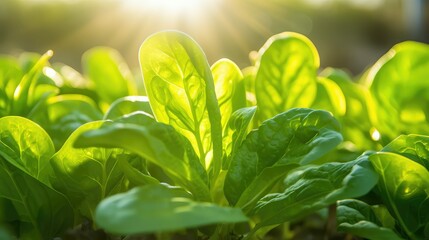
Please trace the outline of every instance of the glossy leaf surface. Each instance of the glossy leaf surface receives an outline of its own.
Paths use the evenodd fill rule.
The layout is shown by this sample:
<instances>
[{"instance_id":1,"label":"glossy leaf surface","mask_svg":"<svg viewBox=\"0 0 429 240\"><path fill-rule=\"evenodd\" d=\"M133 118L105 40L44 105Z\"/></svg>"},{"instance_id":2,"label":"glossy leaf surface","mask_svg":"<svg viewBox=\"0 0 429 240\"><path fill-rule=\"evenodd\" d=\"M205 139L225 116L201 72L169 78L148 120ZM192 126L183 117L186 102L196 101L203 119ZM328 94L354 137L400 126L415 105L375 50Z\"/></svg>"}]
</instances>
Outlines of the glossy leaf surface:
<instances>
[{"instance_id":1,"label":"glossy leaf surface","mask_svg":"<svg viewBox=\"0 0 429 240\"><path fill-rule=\"evenodd\" d=\"M77 139L75 145L79 147L121 147L137 154L160 167L178 184L191 192L197 200L206 200L210 199L207 174L203 167L200 163L189 141L178 133L170 126L156 122L152 118L152 122L147 122L143 124L116 122L108 124L97 130L86 132Z\"/></svg>"},{"instance_id":2,"label":"glossy leaf surface","mask_svg":"<svg viewBox=\"0 0 429 240\"><path fill-rule=\"evenodd\" d=\"M216 97L215 89L211 71L203 52L196 42L186 35L179 32L170 31L155 34L145 40L140 49L140 62L147 92L155 116L158 121L172 126L189 140L200 158L201 164L208 169L213 159L215 159L213 167L215 175L220 172L222 152L222 133L220 112Z\"/></svg>"},{"instance_id":3,"label":"glossy leaf surface","mask_svg":"<svg viewBox=\"0 0 429 240\"><path fill-rule=\"evenodd\" d=\"M288 32L284 32L270 38L261 49L259 52L260 58L256 65L258 68L255 81L255 88L257 103L261 120L265 120L293 107L310 107L314 100L317 90L316 79L316 73L319 66L319 56L315 47L309 39L302 35Z\"/></svg>"},{"instance_id":4,"label":"glossy leaf surface","mask_svg":"<svg viewBox=\"0 0 429 240\"><path fill-rule=\"evenodd\" d=\"M429 237L425 231L426 226L429 222L429 171L421 165L407 158L397 154L385 152L381 152L373 155L369 158L380 178L377 189L389 211L393 217L397 220L398 224L402 230L409 239L423 239Z\"/></svg>"},{"instance_id":5,"label":"glossy leaf surface","mask_svg":"<svg viewBox=\"0 0 429 240\"><path fill-rule=\"evenodd\" d=\"M342 200L337 203L337 218L338 230L350 233L357 236L367 239L374 240L385 239L394 240L398 240L402 239L390 228L394 226L394 219L389 215L389 219L393 226L384 226L382 216L378 216L376 208L369 205L364 202L357 200L350 200ZM380 209L379 211L388 211L385 209ZM388 213L384 213L384 215L388 215Z\"/></svg>"},{"instance_id":6,"label":"glossy leaf surface","mask_svg":"<svg viewBox=\"0 0 429 240\"><path fill-rule=\"evenodd\" d=\"M49 179L52 175L52 171L49 164L49 159L54 153L54 147L47 133L36 124L28 119L12 116L0 118L0 179L2 184L0 184L0 199L8 199L18 215L16 220L20 223L20 228L16 234L22 239L49 239L58 235L67 228L72 227L74 219L72 208L65 196L54 190L50 185Z\"/></svg>"},{"instance_id":7,"label":"glossy leaf surface","mask_svg":"<svg viewBox=\"0 0 429 240\"><path fill-rule=\"evenodd\" d=\"M256 228L277 224L298 219L310 213L334 203L338 200L357 197L361 196L367 193L376 185L378 178L366 156L364 155L356 160L344 163L327 163L320 166L309 167L302 170L295 171L285 179L285 192L269 194L260 200L251 215L258 221Z\"/></svg>"},{"instance_id":8,"label":"glossy leaf surface","mask_svg":"<svg viewBox=\"0 0 429 240\"><path fill-rule=\"evenodd\" d=\"M256 201L270 190L271 186L282 177L286 175L289 170L301 165L304 165L318 159L327 153L342 141L338 123L330 113L318 110L304 109L296 108L278 115L264 122L258 129L251 132L231 160L231 164L228 173L226 177L224 191L226 196L231 205L236 205L242 207Z\"/></svg>"},{"instance_id":9,"label":"glossy leaf surface","mask_svg":"<svg viewBox=\"0 0 429 240\"><path fill-rule=\"evenodd\" d=\"M211 203L193 201L188 193L182 189L170 187L163 185L148 185L143 187L135 188L126 193L117 195L106 199L97 207L96 216L96 220L97 224L109 232L120 234L132 234L174 231L191 228L220 223L234 223L247 221L247 217L237 208L222 207Z\"/></svg>"}]
</instances>

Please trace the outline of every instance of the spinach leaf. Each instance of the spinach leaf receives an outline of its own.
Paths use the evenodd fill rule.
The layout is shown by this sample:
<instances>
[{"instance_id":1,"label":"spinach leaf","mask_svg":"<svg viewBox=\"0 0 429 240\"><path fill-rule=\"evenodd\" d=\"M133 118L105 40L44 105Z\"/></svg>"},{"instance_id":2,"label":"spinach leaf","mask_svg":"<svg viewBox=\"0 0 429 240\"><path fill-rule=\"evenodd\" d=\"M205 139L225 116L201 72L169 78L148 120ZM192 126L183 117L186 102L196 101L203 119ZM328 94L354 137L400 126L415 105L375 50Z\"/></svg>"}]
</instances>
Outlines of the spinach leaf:
<instances>
[{"instance_id":1,"label":"spinach leaf","mask_svg":"<svg viewBox=\"0 0 429 240\"><path fill-rule=\"evenodd\" d=\"M73 94L65 94L49 98L43 111L38 112L32 116L32 120L41 125L49 134L54 144L55 149L59 150L68 138L77 128L86 123L93 121L100 120L102 115L95 102L91 99L83 95Z\"/></svg>"},{"instance_id":2,"label":"spinach leaf","mask_svg":"<svg viewBox=\"0 0 429 240\"><path fill-rule=\"evenodd\" d=\"M390 152L402 155L402 156L406 157L423 166L429 171L429 136L412 134L408 135L402 135L398 137L382 149L382 152Z\"/></svg>"},{"instance_id":3,"label":"spinach leaf","mask_svg":"<svg viewBox=\"0 0 429 240\"><path fill-rule=\"evenodd\" d=\"M429 90L429 82L424 80L429 74L429 45L415 42L404 42L396 45L377 62L362 81L367 85L373 97L377 107L377 115L378 119L376 127L380 132L382 139L386 143L395 138L400 134L414 133L425 134L429 134L429 96L427 93Z\"/></svg>"},{"instance_id":4,"label":"spinach leaf","mask_svg":"<svg viewBox=\"0 0 429 240\"><path fill-rule=\"evenodd\" d=\"M226 177L224 189L225 195L231 205L244 208L250 207L263 196L270 191L271 187L282 177L286 175L288 171L301 165L307 164L322 157L342 141L338 122L327 111L296 108L278 115L264 122L258 129L251 132L239 148L231 160L230 168Z\"/></svg>"},{"instance_id":5,"label":"spinach leaf","mask_svg":"<svg viewBox=\"0 0 429 240\"><path fill-rule=\"evenodd\" d=\"M132 74L119 52L113 49L105 47L96 47L85 52L82 57L82 64L84 72L93 83L93 87L98 90L96 92L100 98L103 110L106 110L109 104L113 102L117 99L123 97L137 94L137 89Z\"/></svg>"},{"instance_id":6,"label":"spinach leaf","mask_svg":"<svg viewBox=\"0 0 429 240\"><path fill-rule=\"evenodd\" d=\"M211 198L209 193L207 173L201 164L190 143L187 139L174 130L171 126L159 123L152 119L152 121L148 120L142 124L138 124L138 122L123 122L119 121L106 124L99 129L87 132L79 136L75 142L75 146L80 147L105 147L109 148L116 147L120 147L126 149L139 155L145 159L155 164L164 170L168 176L178 184L191 192L197 200L203 200L207 201ZM148 118L147 114L140 114Z\"/></svg>"},{"instance_id":7,"label":"spinach leaf","mask_svg":"<svg viewBox=\"0 0 429 240\"><path fill-rule=\"evenodd\" d=\"M341 117L334 114L340 122L343 127L342 132L345 141L352 144L358 151L362 152L369 149L380 149L376 142L379 140L377 134L378 134L377 130L373 127L377 120L377 111L371 97L369 90L360 84L353 82L350 76L342 70L332 68L328 68L322 71L320 75L336 83L341 88L342 94L345 98L346 109L344 116Z\"/></svg>"},{"instance_id":8,"label":"spinach leaf","mask_svg":"<svg viewBox=\"0 0 429 240\"><path fill-rule=\"evenodd\" d=\"M376 189L380 195L384 203L393 217L395 218L403 233L409 239L424 239L428 237L426 230L429 222L429 171L424 167L418 163L398 154L386 152L381 152L370 156L370 160L380 178Z\"/></svg>"},{"instance_id":9,"label":"spinach leaf","mask_svg":"<svg viewBox=\"0 0 429 240\"><path fill-rule=\"evenodd\" d=\"M121 192L128 190L127 183L119 158L125 158L125 160L131 160L132 156L122 149L90 148L82 148L80 149L72 147L76 140L83 132L99 128L103 122L99 121L85 124L78 128L67 140L61 149L52 157L51 162L55 175L53 186L68 197L77 210L80 215L92 219L94 210L99 202L106 197Z\"/></svg>"},{"instance_id":10,"label":"spinach leaf","mask_svg":"<svg viewBox=\"0 0 429 240\"><path fill-rule=\"evenodd\" d=\"M52 188L49 180L52 175L52 170L48 161L54 153L54 146L48 135L40 126L29 120L21 117L9 116L0 119L0 182L0 199L7 199L12 205L15 210L19 223L19 229L16 234L21 239L50 239L60 234L67 228L73 226L74 220L73 210L67 198L63 195ZM6 211L6 218L11 216Z\"/></svg>"},{"instance_id":11,"label":"spinach leaf","mask_svg":"<svg viewBox=\"0 0 429 240\"><path fill-rule=\"evenodd\" d=\"M237 110L246 106L246 101L245 90L243 80L243 76L240 70L235 63L230 60L226 59L221 59L214 64L211 68L215 85L215 90L218 102L221 115L221 124L224 133L227 126L227 124L233 112Z\"/></svg>"},{"instance_id":12,"label":"spinach leaf","mask_svg":"<svg viewBox=\"0 0 429 240\"><path fill-rule=\"evenodd\" d=\"M146 88L152 109L157 121L171 125L190 141L200 159L202 165L209 169L214 180L219 173L222 165L222 132L220 111L218 106L212 74L204 53L195 41L183 33L170 31L155 34L145 40L140 49L140 62Z\"/></svg>"},{"instance_id":13,"label":"spinach leaf","mask_svg":"<svg viewBox=\"0 0 429 240\"><path fill-rule=\"evenodd\" d=\"M385 208L379 207L371 206L361 201L353 199L343 200L337 202L337 216L338 230L350 233L352 234L366 239L375 240L383 239L398 240L402 239L392 230L395 221ZM381 217L379 212L383 212ZM384 220L388 217L388 221Z\"/></svg>"},{"instance_id":14,"label":"spinach leaf","mask_svg":"<svg viewBox=\"0 0 429 240\"><path fill-rule=\"evenodd\" d=\"M289 221L295 220L315 211L334 203L338 200L348 198L358 197L367 193L374 187L377 182L377 176L365 155L353 161L344 163L327 163L320 166L309 167L302 170L295 171L285 179L285 192L268 194L260 200L250 214L252 218L256 220L256 225L251 234L256 232L261 227L278 224Z\"/></svg>"},{"instance_id":15,"label":"spinach leaf","mask_svg":"<svg viewBox=\"0 0 429 240\"><path fill-rule=\"evenodd\" d=\"M258 68L255 81L255 88L257 103L259 109L258 114L260 115L259 119L264 120L293 107L310 107L314 100L317 90L317 70L319 67L319 56L315 47L309 39L302 35L296 33L284 32L270 38L261 49L259 52L260 57L256 65Z\"/></svg>"},{"instance_id":16,"label":"spinach leaf","mask_svg":"<svg viewBox=\"0 0 429 240\"><path fill-rule=\"evenodd\" d=\"M104 117L104 119L109 119L114 120L119 118L127 114L129 114L138 111L142 111L147 113L153 115L152 110L151 110L148 98L145 96L129 96L122 98L118 99L111 104L109 108Z\"/></svg>"},{"instance_id":17,"label":"spinach leaf","mask_svg":"<svg viewBox=\"0 0 429 240\"><path fill-rule=\"evenodd\" d=\"M194 201L188 193L182 189L161 184L156 184L135 188L126 193L116 195L103 200L97 208L96 213L96 223L108 232L119 234L131 234L175 231L189 228L193 228L212 224L245 222L249 219L237 208L223 207L211 203Z\"/></svg>"},{"instance_id":18,"label":"spinach leaf","mask_svg":"<svg viewBox=\"0 0 429 240\"><path fill-rule=\"evenodd\" d=\"M13 96L13 101L11 101L10 115L15 115L26 116L32 113L37 112L37 107L41 105L51 96L57 94L57 88L54 86L49 86L49 84L39 84L40 77L44 68L48 64L48 60L52 57L53 53L52 51L48 51L38 59L35 63L30 65L31 67L29 71L25 74L23 76L15 90Z\"/></svg>"},{"instance_id":19,"label":"spinach leaf","mask_svg":"<svg viewBox=\"0 0 429 240\"><path fill-rule=\"evenodd\" d=\"M249 107L247 108L243 108L238 110L233 113L229 120L228 125L224 138L224 143L225 151L224 155L225 159L223 163L224 164L223 169L228 169L232 156L236 153L249 132L251 131L252 121L255 115L257 107Z\"/></svg>"}]
</instances>

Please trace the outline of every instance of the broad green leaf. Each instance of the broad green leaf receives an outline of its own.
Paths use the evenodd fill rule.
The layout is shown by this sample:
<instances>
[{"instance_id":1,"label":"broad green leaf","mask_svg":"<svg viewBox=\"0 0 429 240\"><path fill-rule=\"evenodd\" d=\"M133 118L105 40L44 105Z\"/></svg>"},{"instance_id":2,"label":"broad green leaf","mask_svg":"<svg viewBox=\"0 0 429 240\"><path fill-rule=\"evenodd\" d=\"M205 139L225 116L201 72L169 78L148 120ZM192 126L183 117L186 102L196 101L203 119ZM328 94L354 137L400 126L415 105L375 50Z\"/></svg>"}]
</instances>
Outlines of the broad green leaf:
<instances>
[{"instance_id":1,"label":"broad green leaf","mask_svg":"<svg viewBox=\"0 0 429 240\"><path fill-rule=\"evenodd\" d=\"M345 96L341 88L333 81L327 78L319 77L317 80L317 91L316 100L311 106L311 108L316 109L320 109L324 110L329 111L338 119L344 116L346 112L346 103Z\"/></svg>"},{"instance_id":2,"label":"broad green leaf","mask_svg":"<svg viewBox=\"0 0 429 240\"><path fill-rule=\"evenodd\" d=\"M429 134L429 93L429 81L426 81L429 71L429 45L415 42L404 42L396 45L371 68L369 73L364 80L370 91L377 105L378 121L376 128L380 131L382 137L386 137L386 140L393 139L400 134L418 133L421 134Z\"/></svg>"},{"instance_id":3,"label":"broad green leaf","mask_svg":"<svg viewBox=\"0 0 429 240\"><path fill-rule=\"evenodd\" d=\"M404 135L398 137L382 149L382 152L390 152L402 155L418 163L423 166L429 171L429 136L418 135L414 134Z\"/></svg>"},{"instance_id":4,"label":"broad green leaf","mask_svg":"<svg viewBox=\"0 0 429 240\"><path fill-rule=\"evenodd\" d=\"M145 112L149 114L153 114L151 109L150 106L148 98L145 96L130 96L118 99L111 104L110 107L106 113L104 117L104 119L109 119L113 120L136 111L141 111Z\"/></svg>"},{"instance_id":5,"label":"broad green leaf","mask_svg":"<svg viewBox=\"0 0 429 240\"><path fill-rule=\"evenodd\" d=\"M20 228L16 233L19 239L50 239L62 233L65 229L73 226L74 217L72 208L66 197L53 189L48 181L52 174L49 162L50 157L54 154L54 148L51 140L46 132L36 124L27 119L15 116L0 118L0 183L0 199L8 199L17 213Z\"/></svg>"},{"instance_id":6,"label":"broad green leaf","mask_svg":"<svg viewBox=\"0 0 429 240\"><path fill-rule=\"evenodd\" d=\"M178 133L170 126L153 121L151 124L147 123L143 124L117 122L113 122L104 126L97 130L87 132L80 136L74 144L78 147L121 147L137 154L162 168L168 175L172 179L179 185L190 191L197 200L210 200L207 175L197 156L193 150L192 146L187 139Z\"/></svg>"},{"instance_id":7,"label":"broad green leaf","mask_svg":"<svg viewBox=\"0 0 429 240\"><path fill-rule=\"evenodd\" d=\"M212 168L213 180L221 170L222 146L222 132L220 110L217 102L212 74L204 53L195 41L183 33L172 31L156 33L144 41L140 49L140 60L145 86L154 115L158 121L172 126L191 142L203 166L207 169Z\"/></svg>"},{"instance_id":8,"label":"broad green leaf","mask_svg":"<svg viewBox=\"0 0 429 240\"><path fill-rule=\"evenodd\" d=\"M319 56L315 47L309 39L302 35L296 33L284 32L270 38L261 49L259 53L260 58L256 65L258 69L255 81L255 88L257 103L259 110L260 119L264 120L291 108L296 107L310 107L314 100L317 90L317 70L319 67Z\"/></svg>"},{"instance_id":9,"label":"broad green leaf","mask_svg":"<svg viewBox=\"0 0 429 240\"><path fill-rule=\"evenodd\" d=\"M33 119L38 123L43 126L51 137L55 146L58 151L68 138L77 128L86 123L93 121L100 120L102 115L95 102L89 98L83 95L75 95L77 94L70 95L61 95L50 98L44 108L45 111L40 111L33 115Z\"/></svg>"},{"instance_id":10,"label":"broad green leaf","mask_svg":"<svg viewBox=\"0 0 429 240\"><path fill-rule=\"evenodd\" d=\"M343 127L342 132L345 140L353 144L358 150L363 151L370 149L376 149L380 147L375 144L379 140L378 131L373 127L377 120L377 112L368 89L361 85L353 82L349 76L344 72L340 70L331 68L326 68L320 75L336 83L341 89L345 98L346 111L343 117L338 118Z\"/></svg>"},{"instance_id":11,"label":"broad green leaf","mask_svg":"<svg viewBox=\"0 0 429 240\"><path fill-rule=\"evenodd\" d=\"M336 228L340 231L346 232L366 239L375 240L385 239L394 240L402 240L392 229L387 226L383 225L383 220L377 216L377 211L375 207L369 205L364 202L357 200L351 199L349 200L344 200L338 201L337 206L337 221L338 227ZM390 219L393 223L394 219L390 215ZM381 211L387 211L385 208ZM385 213L386 216L389 213Z\"/></svg>"},{"instance_id":12,"label":"broad green leaf","mask_svg":"<svg viewBox=\"0 0 429 240\"><path fill-rule=\"evenodd\" d=\"M67 140L59 151L52 157L51 162L55 175L53 185L56 189L66 195L82 216L92 219L94 211L98 203L103 199L108 196L128 190L126 184L127 182L120 163L120 159L130 160L134 157L122 149L109 149L97 147L79 148L74 148L73 145L77 140L78 136L87 131L99 128L103 123L103 121L98 121L85 124L78 128Z\"/></svg>"},{"instance_id":13,"label":"broad green leaf","mask_svg":"<svg viewBox=\"0 0 429 240\"><path fill-rule=\"evenodd\" d=\"M0 149L2 157L15 167L32 176L47 185L49 185L49 178L52 172L49 160L55 152L53 144L48 134L37 124L25 118L14 116L8 116L6 117L0 118Z\"/></svg>"},{"instance_id":14,"label":"broad green leaf","mask_svg":"<svg viewBox=\"0 0 429 240\"><path fill-rule=\"evenodd\" d=\"M259 129L252 131L241 145L231 160L230 167L225 182L224 192L230 204L234 206L244 207L246 205L250 205L258 200L269 191L273 184L286 175L288 171L301 165L305 165L320 158L333 149L342 141L338 122L327 111L296 108L278 115L273 118L263 122Z\"/></svg>"},{"instance_id":15,"label":"broad green leaf","mask_svg":"<svg viewBox=\"0 0 429 240\"><path fill-rule=\"evenodd\" d=\"M229 169L230 160L232 157L238 150L242 143L245 139L247 135L251 130L252 125L252 121L255 115L257 108L255 107L250 107L244 108L238 110L233 113L229 120L227 129L224 137L224 141L223 145L225 148L223 167L223 169Z\"/></svg>"},{"instance_id":16,"label":"broad green leaf","mask_svg":"<svg viewBox=\"0 0 429 240\"><path fill-rule=\"evenodd\" d=\"M82 63L84 72L94 84L95 90L104 104L109 104L122 97L131 95L135 95L137 91L133 77L127 65L120 54L120 53L113 49L105 47L96 47L85 52L82 57Z\"/></svg>"},{"instance_id":17,"label":"broad green leaf","mask_svg":"<svg viewBox=\"0 0 429 240\"><path fill-rule=\"evenodd\" d=\"M257 222L255 229L265 226L274 225L304 217L308 214L334 203L338 200L357 197L361 196L369 192L377 184L377 175L374 171L366 155L363 156L353 161L342 163L335 162L306 168L294 172L285 179L285 192L269 194L261 199L257 204L251 215Z\"/></svg>"},{"instance_id":18,"label":"broad green leaf","mask_svg":"<svg viewBox=\"0 0 429 240\"><path fill-rule=\"evenodd\" d=\"M385 152L380 152L369 157L370 160L380 178L377 187L377 189L384 203L393 217L396 219L398 224L408 239L424 239L428 237L425 232L426 227L429 222L429 171L421 165L403 156L397 154Z\"/></svg>"},{"instance_id":19,"label":"broad green leaf","mask_svg":"<svg viewBox=\"0 0 429 240\"><path fill-rule=\"evenodd\" d=\"M148 185L143 187L135 188L126 193L113 196L102 201L96 211L96 224L108 232L122 235L129 234L150 233L176 231L189 228L193 228L212 224L245 222L249 219L237 208L223 207L210 203L193 201L184 189L171 187L159 184L160 185Z\"/></svg>"},{"instance_id":20,"label":"broad green leaf","mask_svg":"<svg viewBox=\"0 0 429 240\"><path fill-rule=\"evenodd\" d=\"M223 132L225 132L229 120L233 112L237 110L246 106L246 102L245 89L243 81L243 76L239 68L231 60L225 59L221 59L214 64L211 68L215 85L215 90L218 102L221 115L221 121Z\"/></svg>"}]
</instances>

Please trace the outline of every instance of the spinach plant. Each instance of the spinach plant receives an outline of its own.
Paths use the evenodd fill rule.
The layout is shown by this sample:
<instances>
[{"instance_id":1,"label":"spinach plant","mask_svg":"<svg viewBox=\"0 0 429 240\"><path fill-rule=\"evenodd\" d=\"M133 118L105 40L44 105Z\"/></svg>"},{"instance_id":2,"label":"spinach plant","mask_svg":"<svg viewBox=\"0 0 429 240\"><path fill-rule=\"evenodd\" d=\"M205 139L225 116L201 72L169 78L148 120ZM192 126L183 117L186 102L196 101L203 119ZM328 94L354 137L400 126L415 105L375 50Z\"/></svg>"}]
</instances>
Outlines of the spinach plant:
<instances>
[{"instance_id":1,"label":"spinach plant","mask_svg":"<svg viewBox=\"0 0 429 240\"><path fill-rule=\"evenodd\" d=\"M25 54L18 59L4 56L0 58L0 238L38 239L73 238L73 232L79 229L109 239L151 235L163 239L178 236L193 239L262 239L272 230L283 229L282 236L298 234L288 228L310 214L316 214L327 220L327 230L336 216L339 231L369 239L425 239L429 238L428 155L429 115L428 82L423 80L429 75L429 46L420 43L406 42L396 45L359 79L353 79L346 71L332 68L319 69L319 56L313 44L303 35L287 32L273 36L252 58L253 65L242 70L231 60L221 59L210 66L203 52L196 42L185 34L173 30L152 35L142 44L139 56L145 87L138 83L116 50L100 47L89 50L82 57L84 75L66 65L49 63L52 51L43 55ZM329 216L323 216L328 206Z\"/></svg>"},{"instance_id":2,"label":"spinach plant","mask_svg":"<svg viewBox=\"0 0 429 240\"><path fill-rule=\"evenodd\" d=\"M197 235L222 239L233 238L243 235L249 239L263 234L273 226L299 218L334 203L340 199L358 197L368 192L377 182L377 177L366 156L349 163L328 163L311 167L312 163L322 158L342 141L339 122L327 111L297 108L270 117L253 130L252 121L256 111L255 107L241 108L246 106L242 77L236 66L228 60L221 60L210 68L204 54L198 45L185 34L177 32L162 32L152 36L143 43L140 52L140 62L150 105L154 116L139 112L105 123L98 129L85 132L76 139L75 147L93 147L122 148L137 154L148 162L162 169L167 176L167 181L142 185L128 192L107 198L98 205L95 214L96 224L109 232L121 235L175 231L188 228L198 229ZM152 178L148 171L143 178Z\"/></svg>"}]
</instances>

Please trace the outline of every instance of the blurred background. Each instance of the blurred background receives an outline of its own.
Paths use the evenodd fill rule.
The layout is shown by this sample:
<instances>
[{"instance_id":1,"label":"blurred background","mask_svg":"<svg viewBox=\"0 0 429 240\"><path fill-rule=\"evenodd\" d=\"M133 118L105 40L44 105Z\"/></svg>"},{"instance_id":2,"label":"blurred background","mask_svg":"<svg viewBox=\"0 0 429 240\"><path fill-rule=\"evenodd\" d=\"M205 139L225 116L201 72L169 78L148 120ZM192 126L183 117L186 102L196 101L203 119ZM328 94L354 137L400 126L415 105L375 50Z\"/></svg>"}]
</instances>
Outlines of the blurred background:
<instances>
[{"instance_id":1,"label":"blurred background","mask_svg":"<svg viewBox=\"0 0 429 240\"><path fill-rule=\"evenodd\" d=\"M429 4L427 0L0 0L0 54L18 55L24 51L43 53L50 49L54 50L54 56L51 62L63 62L79 70L82 53L95 46L109 46L118 49L132 69L138 69L138 49L146 37L160 30L175 29L188 33L202 46L211 64L223 57L230 58L243 68L250 64L249 53L260 48L270 36L285 31L293 31L301 33L309 37L319 50L322 67L330 66L349 69L353 74L359 74L368 66L372 64L396 43L407 40L412 40L429 43Z\"/></svg>"}]
</instances>

